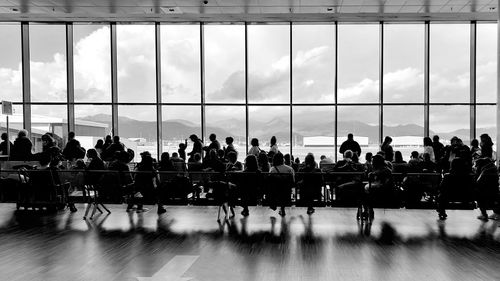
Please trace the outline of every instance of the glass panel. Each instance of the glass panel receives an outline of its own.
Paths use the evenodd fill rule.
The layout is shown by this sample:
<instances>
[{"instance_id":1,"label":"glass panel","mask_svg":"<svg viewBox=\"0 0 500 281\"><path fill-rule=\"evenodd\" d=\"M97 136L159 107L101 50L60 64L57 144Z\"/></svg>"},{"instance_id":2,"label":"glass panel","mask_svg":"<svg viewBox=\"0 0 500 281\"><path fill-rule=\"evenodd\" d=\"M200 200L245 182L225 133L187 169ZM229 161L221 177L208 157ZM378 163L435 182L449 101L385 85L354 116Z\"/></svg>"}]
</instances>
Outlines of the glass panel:
<instances>
[{"instance_id":1,"label":"glass panel","mask_svg":"<svg viewBox=\"0 0 500 281\"><path fill-rule=\"evenodd\" d=\"M373 24L365 24L361 25L338 25L338 102L343 103L363 103L378 102L379 98L379 25Z\"/></svg>"},{"instance_id":2,"label":"glass panel","mask_svg":"<svg viewBox=\"0 0 500 281\"><path fill-rule=\"evenodd\" d=\"M293 63L292 62L293 79L293 102L300 103L306 103L310 102L315 103L323 102L330 103L334 103L334 78L335 56L335 25L292 25Z\"/></svg>"},{"instance_id":3,"label":"glass panel","mask_svg":"<svg viewBox=\"0 0 500 281\"><path fill-rule=\"evenodd\" d=\"M86 24L73 24L74 70L74 90L76 102L111 102L111 61L110 38L110 29L108 25Z\"/></svg>"},{"instance_id":4,"label":"glass panel","mask_svg":"<svg viewBox=\"0 0 500 281\"><path fill-rule=\"evenodd\" d=\"M30 24L29 41L30 39L30 62L31 84L31 101L36 102L65 102L67 98L66 46L66 29L65 25L41 24Z\"/></svg>"},{"instance_id":5,"label":"glass panel","mask_svg":"<svg viewBox=\"0 0 500 281\"><path fill-rule=\"evenodd\" d=\"M9 138L12 142L16 139L18 131L24 128L23 113L23 109L22 105L13 105L13 115L9 115ZM0 114L0 133L4 133L7 132L6 115L4 115Z\"/></svg>"},{"instance_id":6,"label":"glass panel","mask_svg":"<svg viewBox=\"0 0 500 281\"><path fill-rule=\"evenodd\" d=\"M188 139L188 145L186 150L186 154L192 150L192 143L189 139L190 134L195 134L200 138L202 138L201 133L201 106L162 106L162 115L163 151L171 153L173 152L177 152L179 148L179 144Z\"/></svg>"},{"instance_id":7,"label":"glass panel","mask_svg":"<svg viewBox=\"0 0 500 281\"><path fill-rule=\"evenodd\" d=\"M477 102L497 103L497 99L496 95L497 71L497 24L485 24L481 23L477 24L476 67L476 95Z\"/></svg>"},{"instance_id":8,"label":"glass panel","mask_svg":"<svg viewBox=\"0 0 500 281\"><path fill-rule=\"evenodd\" d=\"M290 100L290 25L251 25L247 27L248 45L248 101L254 103L288 103Z\"/></svg>"},{"instance_id":9,"label":"glass panel","mask_svg":"<svg viewBox=\"0 0 500 281\"><path fill-rule=\"evenodd\" d=\"M118 106L118 129L121 140L127 148L129 148L135 151L135 162L140 162L140 152L149 151L153 158L157 158L157 139L156 116L156 106L142 106L135 105L131 106Z\"/></svg>"},{"instance_id":10,"label":"glass panel","mask_svg":"<svg viewBox=\"0 0 500 281\"><path fill-rule=\"evenodd\" d=\"M31 120L32 124L31 137L34 146L35 152L42 152L42 147L41 136L47 132L52 133L58 146L62 149L67 138L67 105L31 105Z\"/></svg>"},{"instance_id":11,"label":"glass panel","mask_svg":"<svg viewBox=\"0 0 500 281\"><path fill-rule=\"evenodd\" d=\"M470 106L456 106L430 106L430 129L429 136L437 135L436 134L440 136L441 142L448 144L450 139L454 136L460 137L464 144L469 144L470 138Z\"/></svg>"},{"instance_id":12,"label":"glass panel","mask_svg":"<svg viewBox=\"0 0 500 281\"><path fill-rule=\"evenodd\" d=\"M423 102L424 92L424 24L384 24L384 102L410 103L413 102Z\"/></svg>"},{"instance_id":13,"label":"glass panel","mask_svg":"<svg viewBox=\"0 0 500 281\"><path fill-rule=\"evenodd\" d=\"M354 136L354 140L358 142L361 148L361 154L360 161L364 162L366 153L371 151L374 155L380 150L379 145L379 110L378 106L338 106L338 140L337 142L338 146L336 149L338 159L342 159L342 155L337 153L343 141L347 140L347 135L351 132Z\"/></svg>"},{"instance_id":14,"label":"glass panel","mask_svg":"<svg viewBox=\"0 0 500 281\"><path fill-rule=\"evenodd\" d=\"M485 133L489 135L492 139L494 143L493 149L496 150L497 136L496 112L496 106L476 106L476 138L479 140L480 135Z\"/></svg>"},{"instance_id":15,"label":"glass panel","mask_svg":"<svg viewBox=\"0 0 500 281\"><path fill-rule=\"evenodd\" d=\"M155 48L155 25L117 25L116 29L117 35L117 55L118 87L118 102L156 102L156 71Z\"/></svg>"},{"instance_id":16,"label":"glass panel","mask_svg":"<svg viewBox=\"0 0 500 281\"><path fill-rule=\"evenodd\" d=\"M88 149L94 147L98 139L103 139L107 135L112 135L112 128L111 105L75 105L75 131L76 137L84 148Z\"/></svg>"},{"instance_id":17,"label":"glass panel","mask_svg":"<svg viewBox=\"0 0 500 281\"><path fill-rule=\"evenodd\" d=\"M316 162L320 162L320 156L324 155L335 161L335 138L335 108L330 106L295 106L293 109L293 125L292 129L293 135L293 151L294 157L298 157L302 160L304 160L305 156L310 152L314 154Z\"/></svg>"},{"instance_id":18,"label":"glass panel","mask_svg":"<svg viewBox=\"0 0 500 281\"><path fill-rule=\"evenodd\" d=\"M470 88L470 24L431 24L430 31L430 102L469 102L470 98L469 92Z\"/></svg>"},{"instance_id":19,"label":"glass panel","mask_svg":"<svg viewBox=\"0 0 500 281\"><path fill-rule=\"evenodd\" d=\"M270 140L272 136L276 136L277 140L278 149L284 154L290 153L290 108L285 106L251 106L249 109L249 118L248 122L249 130L249 146L252 138L257 138L259 141L259 148L267 152L270 150Z\"/></svg>"},{"instance_id":20,"label":"glass panel","mask_svg":"<svg viewBox=\"0 0 500 281\"><path fill-rule=\"evenodd\" d=\"M205 96L207 102L227 102L244 103L245 99L245 32L244 25L206 25L204 28L205 84Z\"/></svg>"},{"instance_id":21,"label":"glass panel","mask_svg":"<svg viewBox=\"0 0 500 281\"><path fill-rule=\"evenodd\" d=\"M238 157L240 161L244 161L246 155L245 128L245 106L207 106L205 110L206 124L205 141L209 144L209 136L211 133L215 133L222 147L226 146L225 139L226 137L231 136L234 140L233 144L238 153Z\"/></svg>"},{"instance_id":22,"label":"glass panel","mask_svg":"<svg viewBox=\"0 0 500 281\"><path fill-rule=\"evenodd\" d=\"M424 106L384 106L383 121L383 132L384 136L391 136L393 140L392 144L394 151L401 151L404 160L408 161L412 151L416 151L423 152L424 122Z\"/></svg>"},{"instance_id":23,"label":"glass panel","mask_svg":"<svg viewBox=\"0 0 500 281\"><path fill-rule=\"evenodd\" d=\"M0 89L2 89L1 96L1 100L16 102L22 102L22 82L21 45L21 33L20 24L0 24L0 37L9 39L0 41Z\"/></svg>"},{"instance_id":24,"label":"glass panel","mask_svg":"<svg viewBox=\"0 0 500 281\"><path fill-rule=\"evenodd\" d=\"M162 82L162 102L192 102L199 103L201 100L201 77L200 48L200 26L198 25L161 25L161 52Z\"/></svg>"}]
</instances>

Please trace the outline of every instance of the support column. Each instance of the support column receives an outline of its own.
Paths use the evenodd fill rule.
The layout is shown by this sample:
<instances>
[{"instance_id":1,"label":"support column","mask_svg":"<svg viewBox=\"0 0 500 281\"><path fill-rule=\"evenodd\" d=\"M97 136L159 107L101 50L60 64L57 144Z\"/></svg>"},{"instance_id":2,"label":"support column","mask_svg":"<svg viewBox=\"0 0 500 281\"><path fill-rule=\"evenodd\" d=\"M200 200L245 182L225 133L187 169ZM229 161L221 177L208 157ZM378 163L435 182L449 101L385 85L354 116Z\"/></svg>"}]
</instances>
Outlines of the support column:
<instances>
[{"instance_id":1,"label":"support column","mask_svg":"<svg viewBox=\"0 0 500 281\"><path fill-rule=\"evenodd\" d=\"M71 131L75 132L75 121L74 98L74 75L73 36L73 23L66 23L66 46L67 68L67 125L68 125L67 129L67 133L71 132Z\"/></svg>"},{"instance_id":2,"label":"support column","mask_svg":"<svg viewBox=\"0 0 500 281\"><path fill-rule=\"evenodd\" d=\"M30 62L29 39L29 22L21 22L21 33L22 55L22 78L23 100L23 120L24 128L31 133L31 105L30 82Z\"/></svg>"},{"instance_id":3,"label":"support column","mask_svg":"<svg viewBox=\"0 0 500 281\"><path fill-rule=\"evenodd\" d=\"M119 135L118 126L118 107L117 102L118 104L117 83L117 40L116 27L116 23L111 23L111 33L110 31L111 39L111 83L112 105L112 135Z\"/></svg>"},{"instance_id":4,"label":"support column","mask_svg":"<svg viewBox=\"0 0 500 281\"><path fill-rule=\"evenodd\" d=\"M500 145L498 141L500 140L500 132L499 128L500 120L500 70L500 9L497 9L499 14L498 15L499 20L497 23L497 104L496 102L497 110L497 116L496 120L497 136L496 151L497 155L496 159L499 159L500 153ZM500 0L498 0L498 4L500 8ZM500 163L500 161L497 161L497 163Z\"/></svg>"},{"instance_id":5,"label":"support column","mask_svg":"<svg viewBox=\"0 0 500 281\"><path fill-rule=\"evenodd\" d=\"M162 137L163 133L162 128L162 101L161 78L161 60L160 29L161 28L160 23L156 22L155 25L155 50L156 54L155 59L156 57L156 101L157 117L156 115L157 123L157 159L160 160L160 157L163 151Z\"/></svg>"}]
</instances>

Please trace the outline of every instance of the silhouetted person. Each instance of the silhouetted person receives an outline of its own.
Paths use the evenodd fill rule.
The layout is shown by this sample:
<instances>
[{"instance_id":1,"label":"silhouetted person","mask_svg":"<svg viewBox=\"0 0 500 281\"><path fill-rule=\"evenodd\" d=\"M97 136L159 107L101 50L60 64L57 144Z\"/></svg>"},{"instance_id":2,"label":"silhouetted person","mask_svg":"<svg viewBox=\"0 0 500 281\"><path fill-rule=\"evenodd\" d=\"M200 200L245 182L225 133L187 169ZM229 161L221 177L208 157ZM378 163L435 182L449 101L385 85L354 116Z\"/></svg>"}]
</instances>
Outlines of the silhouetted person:
<instances>
[{"instance_id":1,"label":"silhouetted person","mask_svg":"<svg viewBox=\"0 0 500 281\"><path fill-rule=\"evenodd\" d=\"M432 143L435 159L436 163L440 163L440 162L444 155L444 145L439 141L439 137L438 135L434 135L433 138L433 143Z\"/></svg>"},{"instance_id":2,"label":"silhouetted person","mask_svg":"<svg viewBox=\"0 0 500 281\"><path fill-rule=\"evenodd\" d=\"M410 159L408 162L408 172L413 173L417 173L422 172L422 159L420 159L418 151L412 151L411 154Z\"/></svg>"},{"instance_id":3,"label":"silhouetted person","mask_svg":"<svg viewBox=\"0 0 500 281\"><path fill-rule=\"evenodd\" d=\"M489 158L479 158L475 163L475 172L476 178L475 185L476 197L481 214L478 219L485 221L489 220L488 219L487 209L493 207L498 195L499 187L499 178L498 174L497 169L494 162Z\"/></svg>"},{"instance_id":4,"label":"silhouetted person","mask_svg":"<svg viewBox=\"0 0 500 281\"><path fill-rule=\"evenodd\" d=\"M186 155L187 143L187 139L185 139L184 143L180 143L179 146L178 151L180 159L181 157L185 162L186 160Z\"/></svg>"},{"instance_id":5,"label":"silhouetted person","mask_svg":"<svg viewBox=\"0 0 500 281\"><path fill-rule=\"evenodd\" d=\"M291 183L295 181L294 180L294 172L293 168L284 164L284 159L283 154L280 152L274 156L273 161L273 165L268 173L273 174L291 174L291 181L290 183L284 182L280 182L275 194L276 198L276 203L280 208L279 215L286 216L285 207L288 202L290 198ZM272 205L271 207L274 211L276 209L276 205Z\"/></svg>"},{"instance_id":6,"label":"silhouetted person","mask_svg":"<svg viewBox=\"0 0 500 281\"><path fill-rule=\"evenodd\" d=\"M252 138L251 141L251 147L248 152L248 154L252 154L258 157L258 156L261 151L261 149L259 147L259 140L256 138Z\"/></svg>"},{"instance_id":7,"label":"silhouetted person","mask_svg":"<svg viewBox=\"0 0 500 281\"><path fill-rule=\"evenodd\" d=\"M103 151L107 151L105 150L113 143L113 139L112 139L111 135L106 135L105 140L104 138Z\"/></svg>"},{"instance_id":8,"label":"silhouetted person","mask_svg":"<svg viewBox=\"0 0 500 281\"><path fill-rule=\"evenodd\" d=\"M191 134L189 138L193 143L193 146L192 151L187 154L189 156L193 156L197 153L199 153L201 157L203 155L202 152L203 145L201 140L195 134Z\"/></svg>"},{"instance_id":9,"label":"silhouetted person","mask_svg":"<svg viewBox=\"0 0 500 281\"><path fill-rule=\"evenodd\" d=\"M245 168L243 173L248 173L249 175L242 183L241 181L239 188L240 188L241 202L243 209L241 213L244 217L249 215L248 205L255 202L259 193L261 186L261 174L257 163L257 159L255 155L249 154L245 160Z\"/></svg>"},{"instance_id":10,"label":"silhouetted person","mask_svg":"<svg viewBox=\"0 0 500 281\"><path fill-rule=\"evenodd\" d=\"M237 154L233 151L229 153L227 159L228 159L228 163L226 165L226 171L241 171L243 170L243 166L242 163L237 160Z\"/></svg>"},{"instance_id":11,"label":"silhouetted person","mask_svg":"<svg viewBox=\"0 0 500 281\"><path fill-rule=\"evenodd\" d=\"M480 137L481 157L482 158L487 158L494 159L493 152L493 143L491 137L487 134L482 134Z\"/></svg>"},{"instance_id":12,"label":"silhouetted person","mask_svg":"<svg viewBox=\"0 0 500 281\"><path fill-rule=\"evenodd\" d=\"M11 152L13 149L13 143L8 140L8 136L7 133L3 133L1 134L1 138L2 142L0 144L0 154L3 155L8 155L8 145L10 146L9 148Z\"/></svg>"},{"instance_id":13,"label":"silhouetted person","mask_svg":"<svg viewBox=\"0 0 500 281\"><path fill-rule=\"evenodd\" d=\"M386 199L391 193L393 189L393 185L392 174L391 170L386 167L384 159L381 155L374 155L372 161L373 167L373 171L368 175L369 183L365 187L366 196L363 205L364 209L363 216L371 221L374 219L374 215L373 206L376 199Z\"/></svg>"},{"instance_id":14,"label":"silhouetted person","mask_svg":"<svg viewBox=\"0 0 500 281\"><path fill-rule=\"evenodd\" d=\"M197 153L192 156L194 157L189 158L188 165L188 170L191 172L201 171L203 170L203 166L201 160L201 155L198 153Z\"/></svg>"},{"instance_id":15,"label":"silhouetted person","mask_svg":"<svg viewBox=\"0 0 500 281\"><path fill-rule=\"evenodd\" d=\"M163 152L161 155L161 156L158 169L160 171L175 171L175 169L170 159L170 154L167 152Z\"/></svg>"},{"instance_id":16,"label":"silhouetted person","mask_svg":"<svg viewBox=\"0 0 500 281\"><path fill-rule=\"evenodd\" d=\"M395 173L406 173L408 169L408 165L406 161L403 160L402 154L400 151L396 151L395 153L394 160L392 163L392 172Z\"/></svg>"},{"instance_id":17,"label":"silhouetted person","mask_svg":"<svg viewBox=\"0 0 500 281\"><path fill-rule=\"evenodd\" d=\"M349 133L347 137L347 140L342 143L339 150L339 153L343 155L345 151L350 150L354 153L358 153L357 154L359 157L361 154L361 149L359 143L354 140L353 138L353 134L351 133Z\"/></svg>"},{"instance_id":18,"label":"silhouetted person","mask_svg":"<svg viewBox=\"0 0 500 281\"><path fill-rule=\"evenodd\" d=\"M225 157L227 158L227 155L231 152L235 152L237 156L238 153L235 148L233 144L234 140L233 137L226 137L225 141L227 146L226 146L223 148L225 153Z\"/></svg>"},{"instance_id":19,"label":"silhouetted person","mask_svg":"<svg viewBox=\"0 0 500 281\"><path fill-rule=\"evenodd\" d=\"M322 174L320 169L318 169L313 154L309 153L305 158L304 166L299 169L299 174L297 174L298 183L300 188L300 192L301 198L304 202L307 207L307 214L311 214L315 211L313 207L314 200L321 197L321 191L323 184Z\"/></svg>"},{"instance_id":20,"label":"silhouetted person","mask_svg":"<svg viewBox=\"0 0 500 281\"><path fill-rule=\"evenodd\" d=\"M369 152L365 154L365 169L367 172L371 172L372 170L372 160L373 154L370 152Z\"/></svg>"},{"instance_id":21,"label":"silhouetted person","mask_svg":"<svg viewBox=\"0 0 500 281\"><path fill-rule=\"evenodd\" d=\"M85 156L85 151L81 146L79 141L75 139L75 133L73 132L69 132L68 135L68 141L62 153L66 160L73 161L77 159L83 159Z\"/></svg>"},{"instance_id":22,"label":"silhouetted person","mask_svg":"<svg viewBox=\"0 0 500 281\"><path fill-rule=\"evenodd\" d=\"M385 160L391 162L394 160L394 153L393 149L391 145L392 141L392 138L388 136L386 136L382 145L381 146L381 152L382 150L385 154Z\"/></svg>"},{"instance_id":23,"label":"silhouetted person","mask_svg":"<svg viewBox=\"0 0 500 281\"><path fill-rule=\"evenodd\" d=\"M261 170L263 172L269 172L270 168L269 161L267 155L264 151L262 151L257 155L259 170ZM253 154L248 154L251 155L255 155Z\"/></svg>"},{"instance_id":24,"label":"silhouetted person","mask_svg":"<svg viewBox=\"0 0 500 281\"><path fill-rule=\"evenodd\" d=\"M279 151L277 144L277 140L275 136L272 136L270 140L270 148L269 152L274 152L272 153L277 154Z\"/></svg>"},{"instance_id":25,"label":"silhouetted person","mask_svg":"<svg viewBox=\"0 0 500 281\"><path fill-rule=\"evenodd\" d=\"M18 136L14 142L13 150L11 152L10 160L21 161L27 161L32 160L33 155L32 154L32 143L28 137L27 136L28 133L27 130L22 130L18 132Z\"/></svg>"},{"instance_id":26,"label":"silhouetted person","mask_svg":"<svg viewBox=\"0 0 500 281\"><path fill-rule=\"evenodd\" d=\"M113 143L106 149L105 154L106 155L105 160L112 159L113 159L117 151L118 152L126 152L124 144L120 141L120 137L118 136L114 136L113 139Z\"/></svg>"},{"instance_id":27,"label":"silhouetted person","mask_svg":"<svg viewBox=\"0 0 500 281\"><path fill-rule=\"evenodd\" d=\"M428 153L424 153L422 156L423 159L421 163L422 172L425 172L432 173L436 172L437 166L435 162L431 161L430 155Z\"/></svg>"},{"instance_id":28,"label":"silhouetted person","mask_svg":"<svg viewBox=\"0 0 500 281\"><path fill-rule=\"evenodd\" d=\"M156 184L158 180L157 178L158 174L156 170L153 166L153 159L150 154L145 152L141 153L141 162L137 165L135 177L134 181L135 191L140 193L144 201L137 203L137 212L147 211L147 209L143 208L143 203L154 203L158 204L158 208L157 213L162 214L166 212L165 208L163 206L158 199L156 191ZM131 203L129 203L127 208L128 210L132 209Z\"/></svg>"},{"instance_id":29,"label":"silhouetted person","mask_svg":"<svg viewBox=\"0 0 500 281\"><path fill-rule=\"evenodd\" d=\"M209 135L209 139L211 142L208 146L204 147L204 150L208 152L209 151L213 149L215 149L217 151L221 149L220 143L219 142L216 138L216 135L212 133L212 134Z\"/></svg>"},{"instance_id":30,"label":"silhouetted person","mask_svg":"<svg viewBox=\"0 0 500 281\"><path fill-rule=\"evenodd\" d=\"M424 149L423 153L428 153L430 157L431 161L436 162L435 152L434 151L433 144L432 140L428 137L424 137L423 141L424 147Z\"/></svg>"},{"instance_id":31,"label":"silhouetted person","mask_svg":"<svg viewBox=\"0 0 500 281\"><path fill-rule=\"evenodd\" d=\"M101 156L102 158L102 154L104 150L104 143L103 139L98 139L95 146L94 147L95 151L96 150L100 157Z\"/></svg>"},{"instance_id":32,"label":"silhouetted person","mask_svg":"<svg viewBox=\"0 0 500 281\"><path fill-rule=\"evenodd\" d=\"M477 139L473 139L471 142L471 144L470 151L472 160L474 161L480 158L481 156L481 150L479 146L479 142Z\"/></svg>"},{"instance_id":33,"label":"silhouetted person","mask_svg":"<svg viewBox=\"0 0 500 281\"><path fill-rule=\"evenodd\" d=\"M86 169L87 171L85 176L85 180L86 184L95 185L96 185L100 184L100 181L103 175L104 174L97 171L101 171L105 170L105 166L103 161L98 153L95 149L89 149L87 152L87 157L90 161L87 166Z\"/></svg>"}]
</instances>

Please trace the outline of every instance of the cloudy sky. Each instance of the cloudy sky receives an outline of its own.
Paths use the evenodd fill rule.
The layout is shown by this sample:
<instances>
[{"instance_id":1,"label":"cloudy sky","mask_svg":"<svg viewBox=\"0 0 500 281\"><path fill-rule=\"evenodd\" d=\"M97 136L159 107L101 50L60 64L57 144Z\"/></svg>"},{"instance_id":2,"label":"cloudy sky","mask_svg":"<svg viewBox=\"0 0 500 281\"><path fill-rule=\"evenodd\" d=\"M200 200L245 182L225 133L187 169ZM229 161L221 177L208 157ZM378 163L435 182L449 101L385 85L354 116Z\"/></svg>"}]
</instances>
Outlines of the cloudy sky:
<instances>
[{"instance_id":1,"label":"cloudy sky","mask_svg":"<svg viewBox=\"0 0 500 281\"><path fill-rule=\"evenodd\" d=\"M289 25L248 25L248 63L249 103L290 103L290 56L292 56L292 71L293 103L334 103L335 28L330 25L296 25L292 29L292 53L290 53L290 36ZM338 103L377 103L379 98L379 24L350 25L338 26ZM424 24L386 24L384 34L384 102L415 103L423 102L424 60ZM244 103L245 56L244 25L208 25L204 27L205 81L206 101L217 103ZM431 24L431 102L448 103L469 101L469 52L470 26L466 24ZM200 30L198 25L161 25L162 98L164 102L200 103ZM154 25L117 25L118 84L119 102L155 102L155 64ZM111 102L110 72L110 28L104 25L74 24L75 102ZM66 102L66 71L65 28L61 25L30 25L30 53L32 102ZM0 25L1 38L10 38L0 43L0 88L4 100L21 101L21 80L20 25ZM496 102L496 24L478 24L477 67L478 102ZM448 132L469 127L469 106L430 106L431 131ZM388 125L415 124L423 126L423 106L391 106L385 108L384 123ZM235 134L244 133L244 107L225 108L213 106L206 109L207 126L214 126L228 120L241 125L231 128ZM286 126L289 116L289 107L276 107L250 106L250 132L264 122L280 117ZM339 106L339 120L358 120L368 124L378 123L377 106ZM199 126L201 116L199 106L182 107L164 106L163 119L183 119ZM153 121L156 117L154 106L119 106L119 114L130 118ZM495 108L483 106L478 109L478 127L495 126ZM110 107L76 105L77 118L101 113L110 114ZM60 117L66 114L66 106L41 106L33 106L33 113ZM313 114L311 108L294 107L293 118L300 121ZM314 111L333 115L333 107L315 107Z\"/></svg>"}]
</instances>

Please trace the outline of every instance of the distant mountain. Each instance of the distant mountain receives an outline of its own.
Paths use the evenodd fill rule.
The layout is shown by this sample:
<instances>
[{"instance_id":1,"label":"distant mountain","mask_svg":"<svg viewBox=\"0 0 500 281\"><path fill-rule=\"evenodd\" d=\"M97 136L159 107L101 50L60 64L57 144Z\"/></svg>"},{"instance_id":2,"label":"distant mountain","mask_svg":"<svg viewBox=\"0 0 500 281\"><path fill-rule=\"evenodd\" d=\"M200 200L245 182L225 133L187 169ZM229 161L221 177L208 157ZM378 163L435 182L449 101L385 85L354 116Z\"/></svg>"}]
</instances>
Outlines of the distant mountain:
<instances>
[{"instance_id":1,"label":"distant mountain","mask_svg":"<svg viewBox=\"0 0 500 281\"><path fill-rule=\"evenodd\" d=\"M304 136L333 136L334 129L333 120L326 116L317 117L309 116L308 118L294 119L294 132L292 138L300 145ZM282 118L275 118L267 122L259 122L253 121L249 122L250 138L257 138L264 143L268 142L271 136L275 136L280 140L287 140L290 138L289 131L289 121ZM156 122L135 120L127 117L119 117L120 131L120 135L127 138L138 137L142 137L150 140L154 140L156 135ZM188 121L180 119L162 121L162 127L164 139L169 140L178 140L188 138L192 133L199 134L200 129L198 125ZM349 133L353 133L356 136L364 136L368 137L371 143L378 143L379 128L375 125L371 125L357 121L339 121L337 131L339 136L345 136ZM227 136L232 136L236 139L244 139L244 121L236 119L219 120L216 125L210 125L206 127L207 134L211 133L215 133L221 142ZM384 135L395 136L418 136L423 135L424 130L422 126L411 124L394 126L383 126ZM443 139L449 139L453 136L457 136L463 139L469 139L469 130L461 129L452 132L444 133L436 132ZM84 120L105 123L111 127L111 115L99 114L82 118ZM476 129L478 134L487 133L493 136L496 130L494 127ZM241 132L240 135L234 135L230 132ZM430 135L437 134L431 130Z\"/></svg>"}]
</instances>

